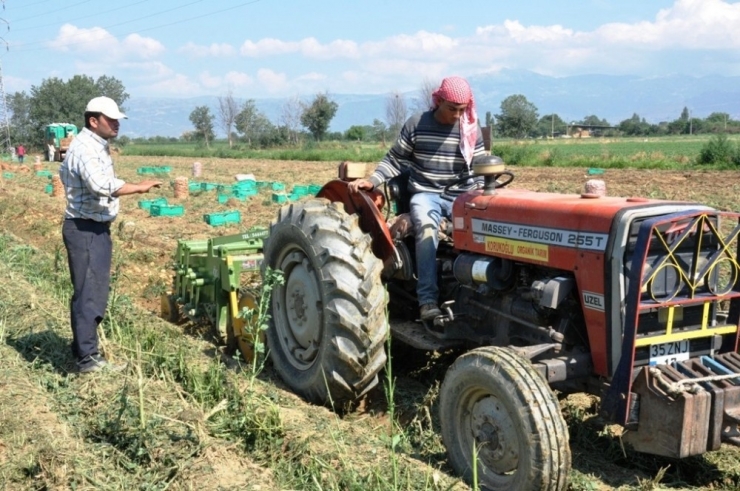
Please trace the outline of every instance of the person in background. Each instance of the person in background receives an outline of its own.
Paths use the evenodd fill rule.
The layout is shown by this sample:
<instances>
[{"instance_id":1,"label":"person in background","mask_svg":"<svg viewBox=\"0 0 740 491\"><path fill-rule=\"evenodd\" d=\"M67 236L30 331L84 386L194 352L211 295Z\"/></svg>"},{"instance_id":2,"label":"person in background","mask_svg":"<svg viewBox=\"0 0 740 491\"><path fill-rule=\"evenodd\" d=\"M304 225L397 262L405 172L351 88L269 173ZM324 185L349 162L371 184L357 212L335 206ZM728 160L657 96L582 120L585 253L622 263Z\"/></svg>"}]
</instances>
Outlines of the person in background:
<instances>
[{"instance_id":1,"label":"person in background","mask_svg":"<svg viewBox=\"0 0 740 491\"><path fill-rule=\"evenodd\" d=\"M21 144L17 146L17 151L16 151L19 163L23 163L26 152L26 151L25 147Z\"/></svg>"},{"instance_id":2,"label":"person in background","mask_svg":"<svg viewBox=\"0 0 740 491\"><path fill-rule=\"evenodd\" d=\"M47 145L48 161L52 163L55 159L55 157L56 149L53 141L49 141Z\"/></svg>"},{"instance_id":3,"label":"person in background","mask_svg":"<svg viewBox=\"0 0 740 491\"><path fill-rule=\"evenodd\" d=\"M73 291L70 303L72 335L72 351L77 361L77 370L81 373L94 372L104 368L121 369L125 366L110 364L99 351L97 329L104 316L107 306L110 284L110 271L112 259L112 244L110 228L119 211L119 197L129 195L149 192L152 188L161 186L161 181L145 180L137 184L126 182L116 177L109 149L109 140L118 135L120 120L127 117L119 109L115 101L107 97L96 97L88 102L84 115L85 127L72 142L60 167L59 174L65 189L67 201L62 229L63 240L67 253Z\"/></svg>"},{"instance_id":4,"label":"person in background","mask_svg":"<svg viewBox=\"0 0 740 491\"><path fill-rule=\"evenodd\" d=\"M410 213L415 232L415 243L417 274L417 294L421 320L430 321L442 314L438 306L438 297L436 253L439 240L437 232L442 218L451 218L452 206L452 197L443 195L445 188L471 172L471 165L474 157L486 155L481 129L478 123L473 95L468 82L460 77L449 77L442 80L440 87L432 93L432 106L430 110L410 117L401 129L398 139L368 179L360 179L349 183L349 191L371 190L404 171L409 171Z\"/></svg>"}]
</instances>

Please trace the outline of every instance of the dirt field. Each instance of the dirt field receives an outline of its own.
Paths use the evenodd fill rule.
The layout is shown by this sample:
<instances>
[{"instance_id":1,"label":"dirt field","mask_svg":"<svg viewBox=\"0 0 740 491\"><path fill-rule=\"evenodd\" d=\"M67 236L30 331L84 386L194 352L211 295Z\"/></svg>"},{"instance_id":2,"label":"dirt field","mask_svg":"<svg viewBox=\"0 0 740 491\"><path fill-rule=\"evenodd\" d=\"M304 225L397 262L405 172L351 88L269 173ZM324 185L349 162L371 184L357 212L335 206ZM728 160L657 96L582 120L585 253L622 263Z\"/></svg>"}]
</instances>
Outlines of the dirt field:
<instances>
[{"instance_id":1,"label":"dirt field","mask_svg":"<svg viewBox=\"0 0 740 491\"><path fill-rule=\"evenodd\" d=\"M34 257L67 271L60 229L65 200L44 194L47 178L14 170L14 176L0 181L0 219L14 251L0 263L0 276L6 280L0 303L0 489L130 489L135 482L143 489L279 489L282 485L274 473L280 469L244 452L244 443L220 436L188 393L173 389L167 378L138 373L140 400L171 424L172 441L180 442L177 447L148 448L148 463L141 463L110 441L123 438L114 427L91 423L91 413L113 411L110 402L122 397L120 383L74 376L65 372L72 359L66 352L48 354L45 345L66 346L70 338L67 307L32 270ZM267 190L245 202L217 203L215 190L191 195L188 199L174 200L171 182L177 176L218 184L232 183L236 173L253 173L258 180L282 181L289 190L294 184L321 184L335 177L337 163L218 160L203 160L203 175L196 179L191 177L192 159L148 159L119 156L115 162L121 179L141 181L135 170L142 166L169 165L172 169L160 191L122 198L122 210L114 228L116 293L128 297L140 314L142 324L156 326L171 339L179 339L197 354L195 363L207 366L220 356L220 349L200 326L164 326L158 318L161 293L169 287L171 257L178 239L204 238L240 232L253 225L267 225L279 208ZM740 484L737 453L733 448L681 462L623 453L618 438L594 416L594 398L577 396L563 402L571 435L574 471L570 489L736 489ZM311 454L330 452L322 444L346 456L349 462L382 462L388 448L380 436L388 425L382 393L372 394L359 411L343 418L307 404L286 391L268 367L260 378L265 396L277 402L285 429L283 454L296 453L296 462L302 458L296 442L311 442ZM604 179L608 194L697 201L727 210L740 210L740 172L660 171L609 170L591 176L588 169L512 168L516 178L511 186L543 191L581 193L588 178ZM466 489L451 473L433 430L435 388L448 361L430 356L407 362L402 355L394 368L398 381L396 396L403 424L420 426L416 440L405 448L403 460L430 480L410 489ZM152 217L138 206L138 201L162 196L185 207L183 217ZM239 209L242 224L212 228L203 221L203 214ZM340 483L320 486L306 481L304 489L361 489ZM327 425L341 432L341 439L324 437ZM121 350L116 355L133 361L142 355ZM19 256L24 244L40 251ZM56 172L56 166L45 162L44 169ZM195 433L199 445L188 446ZM327 462L328 469L345 462ZM135 374L128 383L137 388Z\"/></svg>"}]
</instances>

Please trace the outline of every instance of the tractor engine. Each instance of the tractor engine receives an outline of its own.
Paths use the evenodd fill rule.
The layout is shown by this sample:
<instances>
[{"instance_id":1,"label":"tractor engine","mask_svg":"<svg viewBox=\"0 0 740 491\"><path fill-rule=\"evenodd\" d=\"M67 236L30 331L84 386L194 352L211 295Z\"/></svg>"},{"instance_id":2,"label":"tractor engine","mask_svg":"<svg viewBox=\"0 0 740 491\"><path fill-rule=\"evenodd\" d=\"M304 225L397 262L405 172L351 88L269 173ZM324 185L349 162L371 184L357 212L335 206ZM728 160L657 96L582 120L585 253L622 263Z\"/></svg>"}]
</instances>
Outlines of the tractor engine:
<instances>
[{"instance_id":1,"label":"tractor engine","mask_svg":"<svg viewBox=\"0 0 740 491\"><path fill-rule=\"evenodd\" d=\"M461 252L452 263L452 273L458 286L454 295L455 310L459 312L456 319L469 325L471 340L478 344L506 346L525 346L549 343L585 344L583 332L584 326L575 290L575 283L573 277L554 270L518 263L508 259Z\"/></svg>"}]
</instances>

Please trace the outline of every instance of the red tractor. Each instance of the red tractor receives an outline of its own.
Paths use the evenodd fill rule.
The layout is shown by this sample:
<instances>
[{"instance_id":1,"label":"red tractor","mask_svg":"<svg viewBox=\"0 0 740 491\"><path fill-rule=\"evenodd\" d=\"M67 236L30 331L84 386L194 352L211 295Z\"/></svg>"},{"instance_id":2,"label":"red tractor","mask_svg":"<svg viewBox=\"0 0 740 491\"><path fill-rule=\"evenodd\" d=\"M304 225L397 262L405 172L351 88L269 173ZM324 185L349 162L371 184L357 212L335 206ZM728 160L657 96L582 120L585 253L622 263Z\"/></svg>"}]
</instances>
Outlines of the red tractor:
<instances>
[{"instance_id":1,"label":"red tractor","mask_svg":"<svg viewBox=\"0 0 740 491\"><path fill-rule=\"evenodd\" d=\"M538 193L506 186L514 179L495 156L474 163L473 173L484 181L482 188L455 196L452 220L441 228L437 258L443 315L427 325L416 320L414 237L398 235L389 223L409 210L402 176L387 184L385 192L349 193L347 166L339 178L326 184L316 198L285 205L272 225L265 247L263 267L283 271L284 283L275 287L271 299L271 326L266 332L271 359L277 372L294 391L313 403L339 405L355 401L375 386L386 361L386 336L423 350L465 349L444 376L439 399L441 431L452 467L466 479L472 479L474 466L485 490L565 489L570 468L569 434L554 391L598 394L605 418L626 428L623 438L638 451L679 458L717 449L722 442L740 445L740 357L737 352L740 305L739 215L692 203L583 194Z\"/></svg>"}]
</instances>

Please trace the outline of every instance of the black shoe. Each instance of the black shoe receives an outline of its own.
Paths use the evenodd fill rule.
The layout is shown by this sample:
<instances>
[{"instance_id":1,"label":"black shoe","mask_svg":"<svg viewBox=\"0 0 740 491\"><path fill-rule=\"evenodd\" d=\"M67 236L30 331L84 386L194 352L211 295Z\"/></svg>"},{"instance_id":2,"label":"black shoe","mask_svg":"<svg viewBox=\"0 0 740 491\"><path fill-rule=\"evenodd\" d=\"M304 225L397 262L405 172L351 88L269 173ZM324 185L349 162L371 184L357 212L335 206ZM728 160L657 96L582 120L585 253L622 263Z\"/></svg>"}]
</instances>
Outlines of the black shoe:
<instances>
[{"instance_id":1,"label":"black shoe","mask_svg":"<svg viewBox=\"0 0 740 491\"><path fill-rule=\"evenodd\" d=\"M89 373L101 371L107 371L116 372L124 370L127 366L124 364L115 364L109 363L101 354L93 354L95 355L90 355L77 362L78 373Z\"/></svg>"},{"instance_id":2,"label":"black shoe","mask_svg":"<svg viewBox=\"0 0 740 491\"><path fill-rule=\"evenodd\" d=\"M441 311L435 303L429 303L421 306L420 309L420 317L422 321L433 321L437 317L442 315Z\"/></svg>"}]
</instances>

